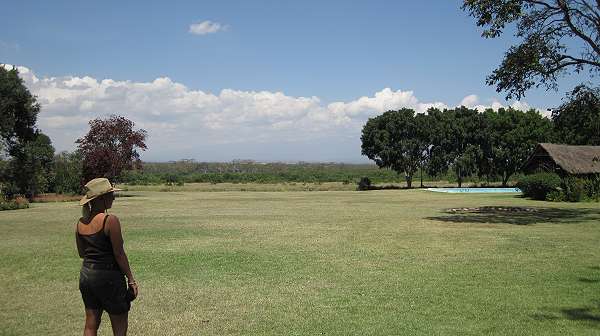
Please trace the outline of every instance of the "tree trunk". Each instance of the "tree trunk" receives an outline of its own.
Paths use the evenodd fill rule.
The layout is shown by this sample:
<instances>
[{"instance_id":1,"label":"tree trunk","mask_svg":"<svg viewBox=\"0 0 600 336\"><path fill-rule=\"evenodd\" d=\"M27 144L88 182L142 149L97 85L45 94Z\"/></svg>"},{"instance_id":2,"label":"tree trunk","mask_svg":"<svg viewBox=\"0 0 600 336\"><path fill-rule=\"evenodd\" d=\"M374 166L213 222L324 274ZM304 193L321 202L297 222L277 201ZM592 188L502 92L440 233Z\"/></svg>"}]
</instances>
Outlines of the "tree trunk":
<instances>
[{"instance_id":1,"label":"tree trunk","mask_svg":"<svg viewBox=\"0 0 600 336\"><path fill-rule=\"evenodd\" d=\"M503 173L502 186L503 187L507 187L507 184L509 177L512 176L507 173Z\"/></svg>"},{"instance_id":2,"label":"tree trunk","mask_svg":"<svg viewBox=\"0 0 600 336\"><path fill-rule=\"evenodd\" d=\"M462 177L461 170L462 169L458 168L457 175L458 187L461 188L462 186Z\"/></svg>"},{"instance_id":3,"label":"tree trunk","mask_svg":"<svg viewBox=\"0 0 600 336\"><path fill-rule=\"evenodd\" d=\"M423 167L421 167L420 170L420 188L421 188L425 187L423 185Z\"/></svg>"},{"instance_id":4,"label":"tree trunk","mask_svg":"<svg viewBox=\"0 0 600 336\"><path fill-rule=\"evenodd\" d=\"M407 186L408 189L412 188L412 175L405 175Z\"/></svg>"}]
</instances>

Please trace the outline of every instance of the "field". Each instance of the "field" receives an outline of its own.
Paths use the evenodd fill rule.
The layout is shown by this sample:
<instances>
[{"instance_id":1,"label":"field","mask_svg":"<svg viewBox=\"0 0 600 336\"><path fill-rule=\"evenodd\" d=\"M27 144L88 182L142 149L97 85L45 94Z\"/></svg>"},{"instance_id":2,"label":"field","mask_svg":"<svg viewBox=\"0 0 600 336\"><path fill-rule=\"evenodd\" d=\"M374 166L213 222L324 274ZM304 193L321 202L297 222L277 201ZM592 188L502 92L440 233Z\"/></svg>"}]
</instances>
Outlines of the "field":
<instances>
[{"instance_id":1,"label":"field","mask_svg":"<svg viewBox=\"0 0 600 336\"><path fill-rule=\"evenodd\" d=\"M599 335L600 329L600 208L597 203L552 203L532 201L509 195L451 195L417 190L277 192L225 191L221 192L130 190L116 200L113 212L121 218L127 250L142 293L130 313L130 335L538 335ZM80 211L75 202L33 203L30 209L0 212L0 335L79 335L83 326L83 306L78 289L79 260L74 243L74 224ZM107 315L100 330L102 335L111 334Z\"/></svg>"}]
</instances>

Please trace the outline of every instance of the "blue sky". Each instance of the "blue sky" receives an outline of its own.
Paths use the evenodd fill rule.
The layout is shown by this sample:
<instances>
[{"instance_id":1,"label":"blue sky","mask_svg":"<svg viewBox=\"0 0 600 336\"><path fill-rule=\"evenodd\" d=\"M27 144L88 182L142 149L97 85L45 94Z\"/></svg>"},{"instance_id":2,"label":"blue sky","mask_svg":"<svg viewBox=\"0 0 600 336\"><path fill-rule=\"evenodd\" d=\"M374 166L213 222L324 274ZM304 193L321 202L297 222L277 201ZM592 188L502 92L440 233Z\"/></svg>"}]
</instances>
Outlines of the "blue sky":
<instances>
[{"instance_id":1,"label":"blue sky","mask_svg":"<svg viewBox=\"0 0 600 336\"><path fill-rule=\"evenodd\" d=\"M255 159L259 160L360 161L360 127L365 120L389 108L412 107L417 110L435 104L451 107L467 102L474 106L510 105L493 88L485 86L485 77L499 64L506 49L515 42L510 35L491 40L480 38L481 31L460 7L461 1L434 1L167 1L94 2L86 1L10 2L3 5L15 15L4 15L0 25L0 62L27 67L26 82L41 101L40 127L51 136L58 150L72 150L74 140L85 132L85 120L113 113L125 115L149 131L149 151L143 154L145 160L173 160L181 158L208 160ZM565 92L586 78L572 76L561 80L558 92L539 90L530 91L522 103L541 110L558 105ZM195 34L190 25L204 23ZM213 32L197 34L207 29Z\"/></svg>"}]
</instances>

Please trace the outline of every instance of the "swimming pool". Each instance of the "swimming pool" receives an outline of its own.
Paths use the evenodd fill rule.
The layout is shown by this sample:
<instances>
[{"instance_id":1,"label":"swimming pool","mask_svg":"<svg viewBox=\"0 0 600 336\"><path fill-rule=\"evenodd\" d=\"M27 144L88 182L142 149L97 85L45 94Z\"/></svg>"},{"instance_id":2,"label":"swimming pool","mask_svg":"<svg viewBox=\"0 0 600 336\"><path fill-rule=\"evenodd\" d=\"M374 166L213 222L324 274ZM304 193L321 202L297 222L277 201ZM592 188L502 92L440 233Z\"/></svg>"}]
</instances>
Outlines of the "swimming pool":
<instances>
[{"instance_id":1,"label":"swimming pool","mask_svg":"<svg viewBox=\"0 0 600 336\"><path fill-rule=\"evenodd\" d=\"M427 188L428 191L438 192L453 193L519 193L522 191L518 188Z\"/></svg>"}]
</instances>

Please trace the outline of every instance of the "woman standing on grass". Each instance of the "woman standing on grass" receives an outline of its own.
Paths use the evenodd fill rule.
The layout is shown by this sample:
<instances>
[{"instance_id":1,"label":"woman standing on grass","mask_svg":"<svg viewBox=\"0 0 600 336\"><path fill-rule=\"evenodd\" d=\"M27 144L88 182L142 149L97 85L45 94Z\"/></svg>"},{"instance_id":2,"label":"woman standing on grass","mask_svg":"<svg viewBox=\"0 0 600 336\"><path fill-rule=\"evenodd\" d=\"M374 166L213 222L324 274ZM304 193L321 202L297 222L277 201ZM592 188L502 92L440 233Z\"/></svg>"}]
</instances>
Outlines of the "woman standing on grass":
<instances>
[{"instance_id":1,"label":"woman standing on grass","mask_svg":"<svg viewBox=\"0 0 600 336\"><path fill-rule=\"evenodd\" d=\"M128 312L130 308L130 303L138 294L138 287L130 268L127 256L124 250L120 223L116 215L107 215L106 210L111 208L114 200L114 192L121 190L113 188L107 178L96 178L85 184L86 194L79 202L82 207L82 216L76 225L76 242L79 255L83 260L80 276L79 285L85 308L85 319L84 336L96 335L101 322L102 313L105 309L109 314L114 335L126 335L128 324Z\"/></svg>"}]
</instances>

